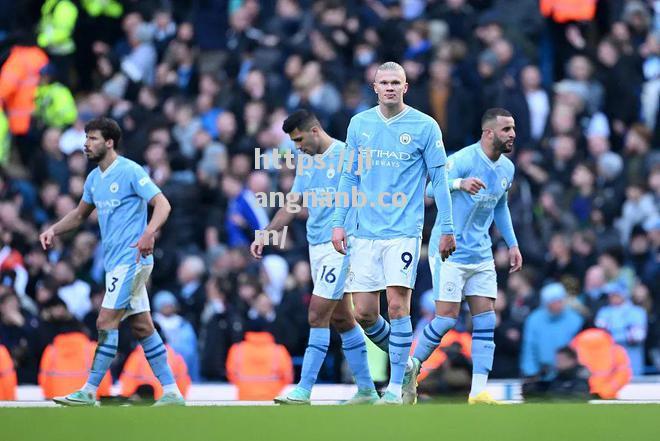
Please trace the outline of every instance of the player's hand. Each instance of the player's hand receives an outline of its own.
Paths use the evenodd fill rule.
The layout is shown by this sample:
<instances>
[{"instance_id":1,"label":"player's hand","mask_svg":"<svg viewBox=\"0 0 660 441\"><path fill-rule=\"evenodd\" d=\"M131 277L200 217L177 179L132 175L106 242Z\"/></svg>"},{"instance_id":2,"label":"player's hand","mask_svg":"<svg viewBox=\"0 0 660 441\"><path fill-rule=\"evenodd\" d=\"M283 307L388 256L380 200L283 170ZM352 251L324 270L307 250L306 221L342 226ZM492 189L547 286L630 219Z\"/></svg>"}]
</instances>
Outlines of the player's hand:
<instances>
[{"instance_id":1,"label":"player's hand","mask_svg":"<svg viewBox=\"0 0 660 441\"><path fill-rule=\"evenodd\" d=\"M523 263L523 259L518 246L515 246L509 249L510 269L509 273L513 273L519 271L521 268Z\"/></svg>"},{"instance_id":2,"label":"player's hand","mask_svg":"<svg viewBox=\"0 0 660 441\"><path fill-rule=\"evenodd\" d=\"M344 255L346 255L347 244L347 240L344 228L342 227L335 227L332 231L332 243L336 251Z\"/></svg>"},{"instance_id":3,"label":"player's hand","mask_svg":"<svg viewBox=\"0 0 660 441\"><path fill-rule=\"evenodd\" d=\"M153 252L155 241L155 235L147 232L145 232L138 241L138 242L129 246L132 248L137 248L138 252L136 256L136 263L139 263L141 256L146 257L154 253Z\"/></svg>"},{"instance_id":4,"label":"player's hand","mask_svg":"<svg viewBox=\"0 0 660 441\"><path fill-rule=\"evenodd\" d=\"M250 247L250 251L252 255L255 259L261 259L264 246L264 244L260 241L262 240L255 239L252 243Z\"/></svg>"},{"instance_id":5,"label":"player's hand","mask_svg":"<svg viewBox=\"0 0 660 441\"><path fill-rule=\"evenodd\" d=\"M456 243L455 238L453 234L446 235L442 235L440 241L440 253L442 261L446 260L456 249Z\"/></svg>"},{"instance_id":6,"label":"player's hand","mask_svg":"<svg viewBox=\"0 0 660 441\"><path fill-rule=\"evenodd\" d=\"M474 177L469 177L471 178L466 178L462 179L460 187L463 191L467 192L472 195L476 194L481 188L486 189L485 183L478 178Z\"/></svg>"},{"instance_id":7,"label":"player's hand","mask_svg":"<svg viewBox=\"0 0 660 441\"><path fill-rule=\"evenodd\" d=\"M50 228L40 234L39 239L43 249L46 250L52 246L53 244L53 240L55 236L55 234L54 229Z\"/></svg>"}]
</instances>

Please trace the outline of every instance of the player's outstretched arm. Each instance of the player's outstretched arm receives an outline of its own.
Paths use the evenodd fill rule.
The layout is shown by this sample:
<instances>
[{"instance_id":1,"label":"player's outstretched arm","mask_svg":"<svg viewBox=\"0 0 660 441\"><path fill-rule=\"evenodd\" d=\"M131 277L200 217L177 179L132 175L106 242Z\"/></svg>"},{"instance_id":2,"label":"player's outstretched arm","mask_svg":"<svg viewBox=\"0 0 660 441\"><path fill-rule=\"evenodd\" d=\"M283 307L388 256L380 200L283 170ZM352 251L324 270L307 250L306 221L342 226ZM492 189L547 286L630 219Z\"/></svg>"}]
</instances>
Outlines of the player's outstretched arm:
<instances>
[{"instance_id":1,"label":"player's outstretched arm","mask_svg":"<svg viewBox=\"0 0 660 441\"><path fill-rule=\"evenodd\" d=\"M295 217L296 213L300 210L296 207L300 207L300 200L303 199L299 196L292 199L290 203L288 198L287 201L287 205L278 209L270 223L264 228L268 231L281 231L283 228L291 223ZM264 245L262 236L255 235L255 238L250 247L250 251L253 257L257 259L261 259Z\"/></svg>"},{"instance_id":2,"label":"player's outstretched arm","mask_svg":"<svg viewBox=\"0 0 660 441\"><path fill-rule=\"evenodd\" d=\"M167 220L171 211L171 206L168 200L162 193L157 193L148 203L155 208L154 209L150 220L143 234L140 238L137 243L129 246L139 249L136 258L136 263L140 262L140 256L147 257L153 253L155 242L155 235L165 223Z\"/></svg>"},{"instance_id":3,"label":"player's outstretched arm","mask_svg":"<svg viewBox=\"0 0 660 441\"><path fill-rule=\"evenodd\" d=\"M507 200L508 191L500 199L494 209L494 219L497 227L505 241L509 249L510 267L510 273L518 271L522 268L523 261L513 227Z\"/></svg>"},{"instance_id":4,"label":"player's outstretched arm","mask_svg":"<svg viewBox=\"0 0 660 441\"><path fill-rule=\"evenodd\" d=\"M46 250L52 246L54 237L76 229L87 219L94 209L96 207L81 200L76 208L70 212L57 222L40 234L40 241L44 250Z\"/></svg>"}]
</instances>

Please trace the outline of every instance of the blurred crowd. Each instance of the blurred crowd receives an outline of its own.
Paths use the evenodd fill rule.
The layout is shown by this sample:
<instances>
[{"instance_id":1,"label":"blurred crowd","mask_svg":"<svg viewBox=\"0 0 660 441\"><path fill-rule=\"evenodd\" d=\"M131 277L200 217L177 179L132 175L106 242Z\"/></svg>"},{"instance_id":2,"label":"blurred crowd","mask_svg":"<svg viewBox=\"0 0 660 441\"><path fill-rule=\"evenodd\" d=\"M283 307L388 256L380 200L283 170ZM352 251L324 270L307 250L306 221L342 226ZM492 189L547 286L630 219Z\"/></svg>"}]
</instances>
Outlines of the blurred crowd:
<instances>
[{"instance_id":1,"label":"blurred crowd","mask_svg":"<svg viewBox=\"0 0 660 441\"><path fill-rule=\"evenodd\" d=\"M193 381L225 381L227 350L249 330L267 330L288 350L299 370L308 335L307 309L312 289L303 210L291 226L284 249L272 248L259 263L248 255L255 230L264 228L275 209L258 205L254 193L291 190L293 170L256 169L254 149L296 150L280 127L287 114L303 106L313 110L331 136L344 140L350 117L377 104L371 84L379 63L396 60L406 69L409 86L404 102L434 117L441 127L448 154L480 138L480 116L490 106L510 109L516 120L515 179L508 200L525 264L522 272L511 274L505 244L493 233L499 289L494 378L543 377L552 373L556 354L586 326L603 328L626 350L634 375L660 372L660 150L660 1L631 0L584 1L538 0L122 0L0 1L0 99L4 113L0 117L0 341L11 353L21 383L35 383L41 354L56 335L75 329L95 338L95 322L104 292L103 258L94 214L82 230L58 238L54 250L45 253L38 244L38 232L77 206L90 168L82 152L85 122L100 115L116 118L123 130L120 153L142 164L173 205L171 216L157 238L154 269L149 289L155 319L169 345L184 358ZM427 259L422 258L413 299L413 322L422 322L433 314L428 292L431 282ZM339 337L333 334L329 357L320 375L320 382L350 381L343 368ZM112 370L115 379L136 343L121 329L119 353ZM424 243L428 241L436 212L430 200L426 204ZM457 331L468 328L467 317Z\"/></svg>"}]
</instances>

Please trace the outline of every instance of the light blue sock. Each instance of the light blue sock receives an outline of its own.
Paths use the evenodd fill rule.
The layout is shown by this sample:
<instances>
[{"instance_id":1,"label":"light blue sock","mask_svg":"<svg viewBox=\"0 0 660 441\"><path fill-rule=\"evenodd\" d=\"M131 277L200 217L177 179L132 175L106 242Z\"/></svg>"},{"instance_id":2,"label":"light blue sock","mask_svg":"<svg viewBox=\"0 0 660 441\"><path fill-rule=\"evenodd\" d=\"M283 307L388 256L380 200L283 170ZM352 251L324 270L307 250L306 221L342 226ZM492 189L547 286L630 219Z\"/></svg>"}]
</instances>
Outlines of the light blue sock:
<instances>
[{"instance_id":1,"label":"light blue sock","mask_svg":"<svg viewBox=\"0 0 660 441\"><path fill-rule=\"evenodd\" d=\"M457 319L450 317L436 315L432 321L425 326L416 346L413 357L416 358L422 362L426 361L440 343L443 336L456 325Z\"/></svg>"},{"instance_id":2,"label":"light blue sock","mask_svg":"<svg viewBox=\"0 0 660 441\"><path fill-rule=\"evenodd\" d=\"M494 330L496 322L495 311L488 311L472 317L473 326L472 337L472 347L473 375L476 374L488 375L492 369L495 348L494 339Z\"/></svg>"},{"instance_id":3,"label":"light blue sock","mask_svg":"<svg viewBox=\"0 0 660 441\"><path fill-rule=\"evenodd\" d=\"M365 330L365 335L377 346L383 351L387 353L389 352L390 324L381 316L379 316L377 322L373 325Z\"/></svg>"},{"instance_id":4,"label":"light blue sock","mask_svg":"<svg viewBox=\"0 0 660 441\"><path fill-rule=\"evenodd\" d=\"M342 348L347 361L355 379L358 389L376 389L370 374L367 357L367 350L363 334L357 325L354 328L346 332L340 334L343 342Z\"/></svg>"},{"instance_id":5,"label":"light blue sock","mask_svg":"<svg viewBox=\"0 0 660 441\"><path fill-rule=\"evenodd\" d=\"M92 385L98 387L110 366L112 361L116 355L118 342L118 329L112 329L110 330L98 330L98 343L87 383Z\"/></svg>"},{"instance_id":6,"label":"light blue sock","mask_svg":"<svg viewBox=\"0 0 660 441\"><path fill-rule=\"evenodd\" d=\"M304 357L303 362L300 381L298 386L310 392L317 379L318 374L326 355L328 349L330 338L330 332L329 328L310 328L308 344Z\"/></svg>"},{"instance_id":7,"label":"light blue sock","mask_svg":"<svg viewBox=\"0 0 660 441\"><path fill-rule=\"evenodd\" d=\"M175 382L173 374L167 360L167 350L159 334L155 330L153 334L139 341L144 350L145 355L155 376L156 376L163 387L176 383Z\"/></svg>"},{"instance_id":8,"label":"light blue sock","mask_svg":"<svg viewBox=\"0 0 660 441\"><path fill-rule=\"evenodd\" d=\"M389 341L390 368L391 368L389 390L391 385L402 385L406 366L412 342L412 325L410 316L400 318L391 320L391 331Z\"/></svg>"}]
</instances>

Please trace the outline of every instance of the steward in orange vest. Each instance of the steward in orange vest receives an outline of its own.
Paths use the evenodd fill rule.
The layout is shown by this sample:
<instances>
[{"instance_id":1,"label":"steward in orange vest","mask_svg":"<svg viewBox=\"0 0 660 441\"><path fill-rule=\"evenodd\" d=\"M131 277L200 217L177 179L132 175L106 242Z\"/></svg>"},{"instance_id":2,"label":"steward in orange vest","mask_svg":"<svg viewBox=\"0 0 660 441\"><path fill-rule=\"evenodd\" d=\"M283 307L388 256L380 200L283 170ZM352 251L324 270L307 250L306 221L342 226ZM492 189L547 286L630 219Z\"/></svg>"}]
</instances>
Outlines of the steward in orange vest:
<instances>
[{"instance_id":1,"label":"steward in orange vest","mask_svg":"<svg viewBox=\"0 0 660 441\"><path fill-rule=\"evenodd\" d=\"M268 332L246 332L244 341L232 345L229 351L227 361L227 376L230 382L238 387L238 400L273 400L282 390L285 386L293 382L293 366L291 358L285 347L276 343L272 334Z\"/></svg>"},{"instance_id":2,"label":"steward in orange vest","mask_svg":"<svg viewBox=\"0 0 660 441\"><path fill-rule=\"evenodd\" d=\"M35 108L35 99L36 91L39 81L41 68L48 63L48 58L45 52L37 46L21 46L17 45L11 48L9 57L0 70L0 103L4 108L9 121L10 132L14 135L24 135L28 133L30 126L31 116Z\"/></svg>"},{"instance_id":3,"label":"steward in orange vest","mask_svg":"<svg viewBox=\"0 0 660 441\"><path fill-rule=\"evenodd\" d=\"M52 343L48 345L42 356L38 380L46 399L50 399L55 396L67 395L81 388L85 383L91 368L96 348L96 343L90 340L83 332L65 332L56 336ZM110 395L112 380L108 371L98 387L97 398Z\"/></svg>"},{"instance_id":4,"label":"steward in orange vest","mask_svg":"<svg viewBox=\"0 0 660 441\"><path fill-rule=\"evenodd\" d=\"M543 16L551 18L555 23L565 23L573 21L590 21L594 19L596 11L596 6L597 0L540 0L540 11Z\"/></svg>"},{"instance_id":5,"label":"steward in orange vest","mask_svg":"<svg viewBox=\"0 0 660 441\"><path fill-rule=\"evenodd\" d=\"M162 387L154 374L145 356L142 346L138 345L134 351L130 354L125 363L119 379L121 386L121 395L128 398L132 396L140 386L145 385L153 386L154 394L154 399L159 400L163 393ZM176 384L182 395L186 397L191 384L191 379L188 373L187 367L181 355L177 354L170 346L166 344L168 363L172 370Z\"/></svg>"},{"instance_id":6,"label":"steward in orange vest","mask_svg":"<svg viewBox=\"0 0 660 441\"><path fill-rule=\"evenodd\" d=\"M0 400L16 400L16 395L17 377L13 361L9 352L4 346L0 345Z\"/></svg>"},{"instance_id":7,"label":"steward in orange vest","mask_svg":"<svg viewBox=\"0 0 660 441\"><path fill-rule=\"evenodd\" d=\"M581 332L571 341L570 346L577 352L579 363L586 367L591 373L589 380L590 392L598 395L604 399L615 399L618 392L632 379L632 370L629 358L624 348L616 344L609 333L601 329L591 328Z\"/></svg>"}]
</instances>

